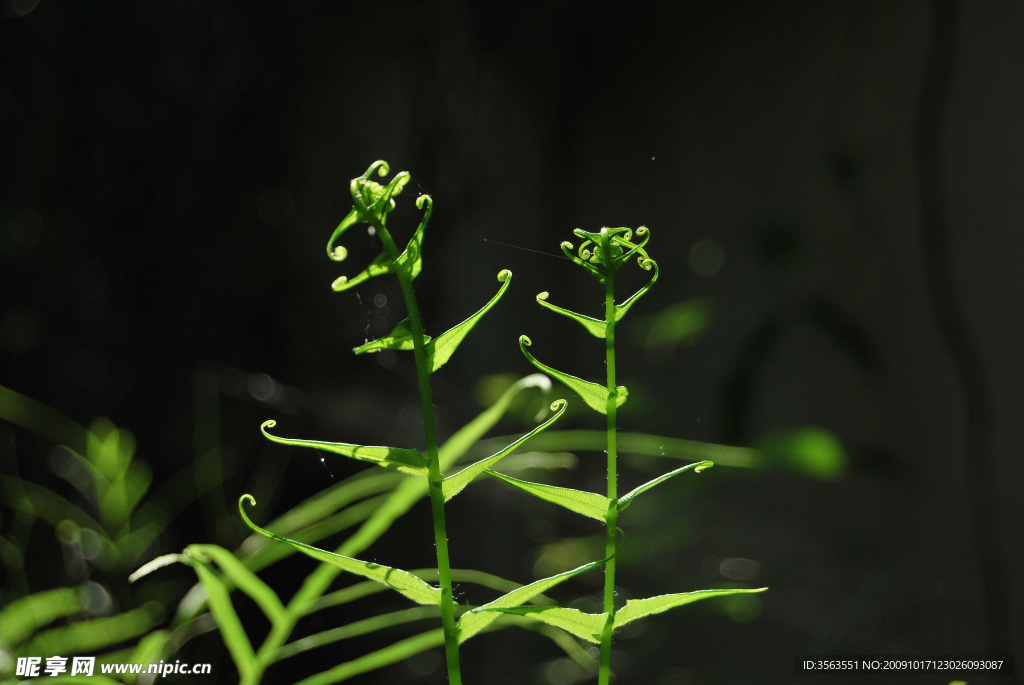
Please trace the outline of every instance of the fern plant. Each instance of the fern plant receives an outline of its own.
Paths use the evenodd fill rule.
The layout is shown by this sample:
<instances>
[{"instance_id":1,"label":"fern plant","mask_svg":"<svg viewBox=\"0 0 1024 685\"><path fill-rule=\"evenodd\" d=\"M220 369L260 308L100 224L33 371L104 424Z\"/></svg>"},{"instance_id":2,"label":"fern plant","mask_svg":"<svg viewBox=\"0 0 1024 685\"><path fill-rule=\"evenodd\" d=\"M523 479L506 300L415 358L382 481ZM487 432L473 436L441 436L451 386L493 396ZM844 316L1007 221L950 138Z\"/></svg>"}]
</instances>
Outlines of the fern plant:
<instances>
[{"instance_id":1,"label":"fern plant","mask_svg":"<svg viewBox=\"0 0 1024 685\"><path fill-rule=\"evenodd\" d=\"M574 234L583 241L574 255L571 242L563 242L560 247L567 257L590 273L605 288L605 315L602 321L548 303L549 293L543 292L536 297L539 304L580 324L593 336L605 340L606 382L603 386L565 373L540 362L527 349L533 342L525 335L520 338L521 351L534 366L559 380L578 395L590 408L607 416L607 496L523 481L495 473L491 475L536 497L565 507L576 513L602 521L606 528L606 556L602 614L587 614L575 609L562 607L532 607L507 610L561 627L583 639L600 644L599 685L607 685L610 678L610 659L612 636L616 629L636 619L709 597L764 590L733 589L680 593L630 601L618 612L615 607L615 556L618 516L641 493L675 476L688 471L698 473L714 464L704 460L668 472L619 497L617 478L617 410L628 399L627 387L616 385L615 333L617 324L658 279L658 265L644 249L651 235L646 226L636 229L636 243L632 229L624 228L602 228L597 234L575 229ZM649 282L621 304L615 304L615 275L634 255L641 269L654 272Z\"/></svg>"},{"instance_id":2,"label":"fern plant","mask_svg":"<svg viewBox=\"0 0 1024 685\"><path fill-rule=\"evenodd\" d=\"M356 355L387 350L414 352L426 443L426 456L415 449L335 443L280 437L267 431L277 425L271 419L260 427L267 439L287 445L314 448L369 463L407 476L353 537L334 552L319 549L302 540L279 535L300 527L286 515L266 529L254 524L245 513L244 503L256 504L249 494L239 499L239 511L248 526L267 539L280 542L323 562L286 606L254 572L261 566L214 545L192 545L182 553L156 558L133 575L137 579L168 563L181 562L194 567L205 595L190 604L208 606L245 684L258 682L267 666L302 649L297 643L285 644L300 617L332 602L322 595L341 569L398 592L417 604L438 607L443 628L409 639L309 679L311 683L337 682L357 673L391 663L437 645L439 636L445 648L449 683L460 684L459 645L481 631L509 621L497 609L514 608L543 596L549 588L603 564L603 559L524 586L476 572L451 569L443 506L475 479L560 418L566 407L565 399L551 403L552 415L543 423L490 456L449 475L443 474L496 422L518 392L527 387L551 386L545 377L529 376L510 388L496 405L438 447L432 406L430 376L443 366L477 323L503 296L511 283L511 271L499 272L500 290L475 314L436 338L425 336L412 282L422 270L422 244L432 208L432 198L422 194L415 203L425 213L413 235L401 253L385 224L396 205L394 200L410 180L408 172L397 173L386 186L372 180L373 175L387 176L389 165L379 160L349 186L354 206L329 239L326 252L333 261L343 261L348 251L335 243L352 225L367 224L384 244L384 251L354 278L340 277L333 284L334 291L344 291L372 277L393 273L398 278L409 316L384 337L355 348ZM353 556L370 544L424 494L430 496L438 569L413 572L363 561ZM248 594L271 620L271 631L258 650L253 648L228 596L235 587ZM451 589L454 576L507 591L501 597L473 611L457 610ZM571 652L560 631L549 636ZM438 586L428 583L425 578L437 579ZM385 619L379 626L399 623Z\"/></svg>"},{"instance_id":3,"label":"fern plant","mask_svg":"<svg viewBox=\"0 0 1024 685\"><path fill-rule=\"evenodd\" d=\"M275 435L273 419L260 426L267 439L286 445L314 448L382 467L358 474L313 497L262 528L251 521L244 506L256 504L249 494L239 498L240 516L255 533L234 553L215 545L191 545L181 553L156 558L132 575L136 579L172 562L193 566L200 582L185 597L158 653L166 658L193 635L218 627L244 685L256 685L270 666L295 655L357 635L441 615L441 627L402 640L303 680L299 685L329 685L444 645L449 685L461 683L459 646L479 632L517 625L543 633L580 664L592 669L592 660L576 639L602 644L600 678L606 684L610 674L608 652L613 631L628 622L703 598L752 590L712 590L633 600L617 613L614 607L614 560L623 543L617 543L617 516L638 494L681 472L706 468L712 463L689 456L716 447L684 443L661 455L696 460L617 498L615 411L626 399L626 389L615 385L615 324L657 278L657 267L644 250L648 230L636 231L645 241L634 245L629 229L604 229L600 234L577 233L588 240L573 258L606 285L606 316L603 322L547 304L547 292L537 298L542 305L576 320L607 343L608 383L604 388L548 367L530 356L525 335L519 342L526 356L543 371L561 380L595 410L608 415L609 482L607 496L524 481L495 469L504 458L545 437L541 434L562 416L568 403L562 398L549 405L553 415L529 432L496 446L497 451L456 471L457 463L494 441L479 442L525 388L551 388L547 375L533 374L512 385L492 406L439 446L434 422L430 379L450 358L475 325L504 295L512 281L509 270L499 272L500 289L479 311L435 339L425 335L412 283L422 270L422 246L432 207L430 196L421 195L415 203L425 214L401 253L385 224L410 176L399 172L384 186L371 178L389 174L388 164L379 160L349 186L354 206L330 237L326 249L331 260L344 261L348 251L336 242L350 227L366 223L384 244L384 251L356 276L336 278L332 289L342 292L378 275L394 274L398 278L409 316L383 337L355 348L356 355L387 350L413 352L427 448L425 456L416 449L326 442ZM483 474L605 523L607 539L605 557L523 586L483 572L452 568L446 531L445 504ZM430 497L438 567L409 571L360 560L356 556L372 544L422 497ZM288 642L299 620L324 608L348 603L389 588L421 606L384 614ZM557 605L543 593L566 580L602 566L606 568L605 612L593 615ZM256 573L297 551L322 562L286 604ZM271 630L260 646L254 648L229 596L236 589L249 596L270 620ZM621 305L614 304L614 274L635 254L644 269L656 271L653 281ZM505 593L480 607L456 606L452 592L452 580L479 584ZM313 546L321 539L359 523L359 529L332 552ZM367 581L328 593L332 581L344 570ZM568 448L587 449L587 436L571 431L554 441ZM663 437L631 435L636 440L669 444Z\"/></svg>"}]
</instances>

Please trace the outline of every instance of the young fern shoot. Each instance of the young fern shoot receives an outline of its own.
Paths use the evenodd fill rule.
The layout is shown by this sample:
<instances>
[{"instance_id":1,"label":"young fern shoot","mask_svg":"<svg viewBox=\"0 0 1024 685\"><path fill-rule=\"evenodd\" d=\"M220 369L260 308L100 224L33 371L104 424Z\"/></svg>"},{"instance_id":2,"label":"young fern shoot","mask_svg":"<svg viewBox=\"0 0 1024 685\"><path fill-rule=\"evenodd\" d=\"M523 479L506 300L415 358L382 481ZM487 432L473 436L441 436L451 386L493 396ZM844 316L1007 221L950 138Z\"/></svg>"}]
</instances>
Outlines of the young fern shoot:
<instances>
[{"instance_id":1,"label":"young fern shoot","mask_svg":"<svg viewBox=\"0 0 1024 685\"><path fill-rule=\"evenodd\" d=\"M416 449L356 445L284 438L266 432L276 424L269 420L262 425L264 435L275 442L316 448L426 479L434 524L439 589L404 570L376 565L279 536L252 524L241 507L246 498L253 505L255 500L246 494L238 504L244 520L256 532L275 541L286 543L310 556L389 587L417 603L440 606L449 684L460 685L459 644L492 623L497 614L482 614L456 623L444 505L469 483L529 439L555 422L565 412L566 400L558 400L550 406L554 413L547 421L493 455L446 478L442 473L443 457L439 452L432 403L430 375L446 363L475 325L503 296L511 283L511 272L505 269L497 275L501 286L495 295L478 312L434 339L425 335L412 282L422 270L422 244L432 208L432 199L425 194L416 199L417 208L425 210L422 221L401 253L386 226L387 216L395 207L395 200L410 179L408 172L398 172L386 186L371 180L374 173L385 176L390 172L387 163L379 160L349 186L354 206L333 233L326 247L330 259L342 262L347 256L346 248L334 244L352 225L368 224L384 244L384 251L354 278L338 277L331 287L336 291L345 291L372 277L393 273L398 278L408 314L388 335L353 349L356 354L393 350L413 351L426 441L426 458ZM559 582L603 562L602 560L560 576L522 587L496 600L512 607L527 602Z\"/></svg>"},{"instance_id":2,"label":"young fern shoot","mask_svg":"<svg viewBox=\"0 0 1024 685\"><path fill-rule=\"evenodd\" d=\"M543 292L536 297L540 305L580 323L591 335L605 340L607 378L604 386L561 372L537 360L529 351L532 341L525 335L519 339L522 352L534 366L556 378L579 395L588 406L607 417L607 493L605 497L596 494L526 482L498 474L492 475L541 499L564 506L575 512L604 522L606 529L606 557L602 615L593 615L562 607L520 607L503 611L530 617L562 628L586 640L600 644L599 685L607 685L610 678L610 649L614 630L635 619L708 597L739 592L755 592L761 590L715 590L676 594L631 601L618 612L615 608L615 554L618 515L636 496L667 479L686 471L697 473L711 466L711 461L697 462L662 475L621 497L617 493L617 444L616 421L617 409L627 401L628 392L625 386L616 386L615 326L658 279L658 265L644 250L651 234L645 226L635 230L624 228L602 228L597 234L575 229L574 234L583 241L574 255L572 243L562 242L561 249L572 261L585 269L605 287L605 317L603 321L556 306L548 302L549 293ZM651 280L621 304L614 303L615 274L635 256L641 269L653 272Z\"/></svg>"}]
</instances>

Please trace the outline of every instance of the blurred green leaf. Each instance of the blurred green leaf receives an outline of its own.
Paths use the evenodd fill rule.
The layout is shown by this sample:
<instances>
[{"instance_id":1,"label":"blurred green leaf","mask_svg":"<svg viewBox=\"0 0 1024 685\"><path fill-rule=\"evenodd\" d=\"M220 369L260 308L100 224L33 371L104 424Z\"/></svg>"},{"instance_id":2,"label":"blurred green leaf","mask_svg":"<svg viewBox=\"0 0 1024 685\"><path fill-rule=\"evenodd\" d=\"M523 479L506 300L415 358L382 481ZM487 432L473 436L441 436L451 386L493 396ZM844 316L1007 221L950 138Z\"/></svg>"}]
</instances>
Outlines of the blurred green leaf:
<instances>
[{"instance_id":1,"label":"blurred green leaf","mask_svg":"<svg viewBox=\"0 0 1024 685\"><path fill-rule=\"evenodd\" d=\"M16 647L30 637L33 633L57 619L81 612L82 608L77 590L70 588L59 588L33 594L11 602L0 614L0 642L8 648Z\"/></svg>"},{"instance_id":2,"label":"blurred green leaf","mask_svg":"<svg viewBox=\"0 0 1024 685\"><path fill-rule=\"evenodd\" d=\"M439 448L439 461L442 472L448 469L475 445L501 418L508 410L514 399L526 388L537 388L547 393L551 387L551 380L542 374L531 374L520 379L505 390L491 406L457 431ZM493 452L517 438L511 437L487 452Z\"/></svg>"},{"instance_id":3,"label":"blurred green leaf","mask_svg":"<svg viewBox=\"0 0 1024 685\"><path fill-rule=\"evenodd\" d=\"M199 555L204 555L213 559L224 574L237 588L253 599L272 623L276 624L284 618L285 608L274 591L251 571L244 566L232 553L221 547L214 545L191 545L185 549L186 554Z\"/></svg>"},{"instance_id":4,"label":"blurred green leaf","mask_svg":"<svg viewBox=\"0 0 1024 685\"><path fill-rule=\"evenodd\" d=\"M38 634L26 645L19 650L19 655L46 656L79 654L103 648L123 642L146 633L159 621L163 613L163 607L157 602L148 602L141 607L113 616L79 621Z\"/></svg>"},{"instance_id":5,"label":"blurred green leaf","mask_svg":"<svg viewBox=\"0 0 1024 685\"><path fill-rule=\"evenodd\" d=\"M267 525L267 529L276 534L287 535L321 520L355 501L390 490L402 479L402 475L392 472L367 469L326 489L307 499ZM250 550L250 544L256 544L259 548L266 544L261 536L254 534L241 546L246 550Z\"/></svg>"},{"instance_id":6,"label":"blurred green leaf","mask_svg":"<svg viewBox=\"0 0 1024 685\"><path fill-rule=\"evenodd\" d=\"M37 516L55 526L65 519L69 519L81 527L99 531L103 529L101 525L78 507L51 491L28 481L0 475L1 496L3 502L12 508Z\"/></svg>"},{"instance_id":7,"label":"blurred green leaf","mask_svg":"<svg viewBox=\"0 0 1024 685\"><path fill-rule=\"evenodd\" d=\"M768 461L781 464L791 469L821 480L832 481L840 479L845 473L847 466L847 460L844 448L837 436L824 428L810 426L788 431L776 432L769 435L760 442L759 447Z\"/></svg>"},{"instance_id":8,"label":"blurred green leaf","mask_svg":"<svg viewBox=\"0 0 1024 685\"><path fill-rule=\"evenodd\" d=\"M145 669L147 664L158 662L169 637L169 632L165 630L158 630L148 634L141 639L132 652L130 657L124 661L131 663L143 664ZM137 674L124 674L124 680L128 683L134 683L137 679Z\"/></svg>"},{"instance_id":9,"label":"blurred green leaf","mask_svg":"<svg viewBox=\"0 0 1024 685\"><path fill-rule=\"evenodd\" d=\"M88 431L83 427L57 410L0 385L0 418L31 431L57 444L65 445L77 453L84 454L86 451Z\"/></svg>"},{"instance_id":10,"label":"blurred green leaf","mask_svg":"<svg viewBox=\"0 0 1024 685\"><path fill-rule=\"evenodd\" d=\"M273 656L271 661L279 661L313 649L345 639L367 634L379 630L420 620L441 618L437 608L430 606L421 606L408 609L386 613L311 635L283 646Z\"/></svg>"},{"instance_id":11,"label":"blurred green leaf","mask_svg":"<svg viewBox=\"0 0 1024 685\"><path fill-rule=\"evenodd\" d=\"M620 454L636 454L667 457L689 461L712 461L718 465L738 467L755 468L763 463L759 451L750 448L727 446L642 433L617 432L617 449ZM523 450L532 450L542 452L604 451L607 447L607 435L605 431L591 430L550 430L535 436L521 446ZM493 451L509 441L512 435L480 441L472 450L473 455L485 454Z\"/></svg>"},{"instance_id":12,"label":"blurred green leaf","mask_svg":"<svg viewBox=\"0 0 1024 685\"><path fill-rule=\"evenodd\" d=\"M769 588L759 588L757 589L731 589L709 590L672 594L636 600L628 600L625 606L615 613L614 625L616 629L632 621L704 599L731 595L755 593L763 592Z\"/></svg>"},{"instance_id":13,"label":"blurred green leaf","mask_svg":"<svg viewBox=\"0 0 1024 685\"><path fill-rule=\"evenodd\" d=\"M382 649L370 653L354 660L340 664L333 668L302 680L296 685L329 685L346 680L357 675L381 668L399 662L424 651L444 644L443 629L439 628L400 641Z\"/></svg>"},{"instance_id":14,"label":"blurred green leaf","mask_svg":"<svg viewBox=\"0 0 1024 685\"><path fill-rule=\"evenodd\" d=\"M608 498L597 494L571 489L523 481L488 469L488 474L538 498L564 507L582 515L604 522L612 503Z\"/></svg>"},{"instance_id":15,"label":"blurred green leaf","mask_svg":"<svg viewBox=\"0 0 1024 685\"><path fill-rule=\"evenodd\" d=\"M232 604L228 591L224 585L203 561L195 560L190 564L194 569L208 596L207 603L217 623L223 640L236 666L243 684L255 682L260 669L253 648Z\"/></svg>"},{"instance_id":16,"label":"blurred green leaf","mask_svg":"<svg viewBox=\"0 0 1024 685\"><path fill-rule=\"evenodd\" d=\"M709 303L702 298L694 298L668 307L655 316L646 335L645 345L649 348L677 346L681 344L691 344L697 341L711 323L711 309Z\"/></svg>"}]
</instances>

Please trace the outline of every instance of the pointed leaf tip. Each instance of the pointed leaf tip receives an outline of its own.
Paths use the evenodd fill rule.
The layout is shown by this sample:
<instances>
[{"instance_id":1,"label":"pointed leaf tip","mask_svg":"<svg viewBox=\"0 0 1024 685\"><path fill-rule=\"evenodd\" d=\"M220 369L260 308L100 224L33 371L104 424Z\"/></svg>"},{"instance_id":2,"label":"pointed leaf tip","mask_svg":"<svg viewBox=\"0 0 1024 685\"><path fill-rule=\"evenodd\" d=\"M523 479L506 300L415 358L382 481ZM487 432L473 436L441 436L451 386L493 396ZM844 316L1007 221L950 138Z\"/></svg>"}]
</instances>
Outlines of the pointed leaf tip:
<instances>
[{"instance_id":1,"label":"pointed leaf tip","mask_svg":"<svg viewBox=\"0 0 1024 685\"><path fill-rule=\"evenodd\" d=\"M467 319L439 336L427 346L427 351L431 373L435 372L449 360L464 339L480 320L502 297L507 290L511 282L512 272L506 269L499 272L497 278L502 285L497 293L482 308Z\"/></svg>"}]
</instances>

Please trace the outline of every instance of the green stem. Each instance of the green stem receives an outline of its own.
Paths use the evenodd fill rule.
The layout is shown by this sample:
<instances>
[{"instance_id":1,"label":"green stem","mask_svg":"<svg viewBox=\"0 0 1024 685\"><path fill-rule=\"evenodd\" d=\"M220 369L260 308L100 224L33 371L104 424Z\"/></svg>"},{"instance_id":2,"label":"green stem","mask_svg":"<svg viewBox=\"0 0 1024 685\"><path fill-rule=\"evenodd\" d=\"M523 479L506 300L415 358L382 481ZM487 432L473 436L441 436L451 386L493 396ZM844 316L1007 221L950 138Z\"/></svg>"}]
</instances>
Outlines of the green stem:
<instances>
[{"instance_id":1,"label":"green stem","mask_svg":"<svg viewBox=\"0 0 1024 685\"><path fill-rule=\"evenodd\" d=\"M384 244L395 267L408 312L413 341L420 397L428 454L428 484L433 518L441 595L441 611L448 670L449 685L461 685L461 679L450 566L444 511L444 496L442 490L443 475L440 470L436 432L433 412L429 362L425 349L422 323L409 272L398 260L399 250L387 230L381 225L375 227Z\"/></svg>"},{"instance_id":2,"label":"green stem","mask_svg":"<svg viewBox=\"0 0 1024 685\"><path fill-rule=\"evenodd\" d=\"M606 354L608 399L606 407L607 421L607 497L614 503L617 499L616 422L617 405L616 396L614 276L610 241L605 234L601 247L606 268ZM612 505L606 517L606 555L609 559L605 566L604 603L603 609L608 617L601 638L599 685L608 685L610 677L610 656L615 610L614 606L615 590L615 560L617 520L618 508Z\"/></svg>"}]
</instances>

